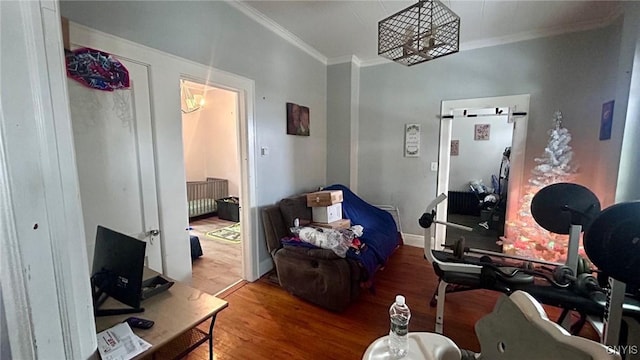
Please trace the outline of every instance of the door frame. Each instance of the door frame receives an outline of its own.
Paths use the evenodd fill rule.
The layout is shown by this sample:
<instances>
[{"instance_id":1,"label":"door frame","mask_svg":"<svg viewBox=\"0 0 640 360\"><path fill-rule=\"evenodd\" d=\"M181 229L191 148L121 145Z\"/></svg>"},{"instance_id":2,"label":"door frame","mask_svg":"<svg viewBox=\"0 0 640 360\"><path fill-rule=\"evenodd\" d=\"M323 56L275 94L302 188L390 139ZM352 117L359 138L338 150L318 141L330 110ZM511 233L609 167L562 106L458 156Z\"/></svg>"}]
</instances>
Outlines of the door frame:
<instances>
[{"instance_id":1,"label":"door frame","mask_svg":"<svg viewBox=\"0 0 640 360\"><path fill-rule=\"evenodd\" d=\"M158 192L160 223L160 231L164 233L162 244L163 268L166 274L180 281L189 281L191 274L191 263L187 229L188 225L186 181L181 130L179 83L180 78L205 79L214 86L229 89L238 93L241 140L241 170L244 175L242 180L241 221L243 228L243 278L252 282L259 278L258 208L256 204L256 128L254 112L255 86L254 80L221 70L189 60L75 23L69 22L71 42L85 44L91 44L100 49L130 60L149 64L151 92L153 135ZM178 188L177 176L165 182L161 181L163 171L158 153L162 152L166 155L167 147L172 150L172 172L182 173L181 187ZM175 112L175 122L170 125L180 133L172 135L171 144L165 144L159 134L158 121L159 116L172 116ZM184 209L175 209L178 197L183 199ZM175 222L178 217L183 228L177 230ZM182 244L175 240L182 237L186 238ZM159 88L160 79L164 87ZM162 159L165 166L169 161ZM168 88L174 84L176 88ZM170 218L171 226L167 225ZM172 137L178 135L179 139Z\"/></svg>"},{"instance_id":2,"label":"door frame","mask_svg":"<svg viewBox=\"0 0 640 360\"><path fill-rule=\"evenodd\" d=\"M451 100L443 100L441 104L441 114L438 173L437 178L437 194L448 194L450 163L450 148L453 116L455 109L465 108L469 109L486 108L509 108L509 121L514 123L510 164L509 199L519 199L523 178L530 98L529 94L507 96ZM446 226L437 223L435 230L435 250L442 250L446 239ZM440 221L447 221L447 202L443 201L436 207L436 219ZM507 205L505 222L508 221L510 212L515 211L514 206L518 205L512 201L508 201ZM526 114L514 116L513 112Z\"/></svg>"},{"instance_id":3,"label":"door frame","mask_svg":"<svg viewBox=\"0 0 640 360\"><path fill-rule=\"evenodd\" d=\"M237 95L237 136L239 151L241 187L240 202L240 219L242 239L242 267L243 279L254 281L258 279L258 263L257 259L258 249L253 244L253 235L258 230L253 228L252 219L258 219L257 214L253 215L251 210L256 206L251 206L255 191L255 182L250 169L255 173L255 160L253 156L255 149L255 126L252 115L249 119L249 104L253 107L252 101L247 101L254 98L248 94L253 92L253 83L248 83L234 74L222 73L212 68L207 69L206 74L201 71L205 68L197 69L192 70L199 70L195 75L193 72L180 74L180 79L233 92ZM181 144L184 149L183 137L181 135ZM180 88L180 81L175 85Z\"/></svg>"},{"instance_id":4,"label":"door frame","mask_svg":"<svg viewBox=\"0 0 640 360\"><path fill-rule=\"evenodd\" d=\"M0 70L1 84L12 88L4 93L0 106L0 212L0 266L2 281L0 320L11 332L9 343L11 356L16 359L29 358L55 358L86 359L91 357L97 347L83 223L68 102L59 10L57 1L0 2L0 30L12 35L0 41L0 54L3 66Z\"/></svg>"}]
</instances>

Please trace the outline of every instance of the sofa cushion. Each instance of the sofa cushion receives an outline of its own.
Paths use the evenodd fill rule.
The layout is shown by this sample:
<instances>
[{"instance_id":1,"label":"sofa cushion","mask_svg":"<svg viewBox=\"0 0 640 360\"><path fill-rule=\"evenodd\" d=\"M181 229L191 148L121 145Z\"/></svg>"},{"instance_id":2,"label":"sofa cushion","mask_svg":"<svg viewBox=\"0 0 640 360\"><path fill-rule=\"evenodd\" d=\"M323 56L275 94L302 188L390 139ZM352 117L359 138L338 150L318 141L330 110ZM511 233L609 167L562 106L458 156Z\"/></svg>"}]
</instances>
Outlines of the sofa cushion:
<instances>
[{"instance_id":1,"label":"sofa cushion","mask_svg":"<svg viewBox=\"0 0 640 360\"><path fill-rule=\"evenodd\" d=\"M289 248L282 248L274 254L274 262L277 269L280 285L290 293L332 311L343 311L357 295L357 288L353 289L350 262L343 258L334 259L322 259L304 256Z\"/></svg>"},{"instance_id":2,"label":"sofa cushion","mask_svg":"<svg viewBox=\"0 0 640 360\"><path fill-rule=\"evenodd\" d=\"M302 225L306 222L310 221L312 217L312 213L311 208L307 207L306 198L304 194L283 199L280 201L279 206L285 226L292 227L296 218L300 219Z\"/></svg>"},{"instance_id":3,"label":"sofa cushion","mask_svg":"<svg viewBox=\"0 0 640 360\"><path fill-rule=\"evenodd\" d=\"M318 259L326 259L328 260L343 259L337 255L333 251L329 249L313 248L304 247L289 245L284 245L283 248L287 249L293 253L302 255L305 257L312 257Z\"/></svg>"}]
</instances>

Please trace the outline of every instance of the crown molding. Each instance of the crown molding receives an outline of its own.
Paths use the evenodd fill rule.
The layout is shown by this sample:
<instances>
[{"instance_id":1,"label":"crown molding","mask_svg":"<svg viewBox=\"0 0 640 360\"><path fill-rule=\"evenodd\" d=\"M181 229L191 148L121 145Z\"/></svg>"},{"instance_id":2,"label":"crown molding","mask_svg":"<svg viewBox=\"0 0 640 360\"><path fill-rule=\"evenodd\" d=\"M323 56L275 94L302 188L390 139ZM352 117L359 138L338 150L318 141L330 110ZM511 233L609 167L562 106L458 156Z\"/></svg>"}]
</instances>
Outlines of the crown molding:
<instances>
[{"instance_id":1,"label":"crown molding","mask_svg":"<svg viewBox=\"0 0 640 360\"><path fill-rule=\"evenodd\" d=\"M295 35L284 28L254 8L247 4L238 0L224 0L230 5L244 14L273 32L285 40L304 51L323 64L328 65L327 57Z\"/></svg>"},{"instance_id":2,"label":"crown molding","mask_svg":"<svg viewBox=\"0 0 640 360\"><path fill-rule=\"evenodd\" d=\"M239 0L224 0L230 5L290 43L304 51L317 60L328 66L342 63L351 62L360 67L366 67L392 63L392 61L379 56L375 56L367 58L359 58L354 55L347 55L334 58L328 58L317 50L254 8ZM487 47L497 46L517 42L553 36L567 33L583 31L604 27L612 24L617 18L623 14L622 7L619 6L606 17L602 19L590 21L580 22L568 25L533 31L528 31L510 35L460 43L460 52L464 51Z\"/></svg>"},{"instance_id":3,"label":"crown molding","mask_svg":"<svg viewBox=\"0 0 640 360\"><path fill-rule=\"evenodd\" d=\"M379 65L393 63L393 61L386 58L384 58L380 56L377 56L368 58L364 59L361 59L361 67L366 67Z\"/></svg>"},{"instance_id":4,"label":"crown molding","mask_svg":"<svg viewBox=\"0 0 640 360\"><path fill-rule=\"evenodd\" d=\"M329 58L327 62L327 66L345 63L352 63L359 67L363 66L362 65L362 61L355 55L347 55L343 56L334 58Z\"/></svg>"},{"instance_id":5,"label":"crown molding","mask_svg":"<svg viewBox=\"0 0 640 360\"><path fill-rule=\"evenodd\" d=\"M606 27L612 24L617 18L623 14L622 7L618 7L605 18L597 20L581 22L563 26L550 28L534 31L530 31L514 34L475 41L466 42L460 43L460 52L470 50L501 45L535 39L554 36L562 34L589 30ZM377 56L366 58L361 58L361 67L367 67L390 63L393 61Z\"/></svg>"},{"instance_id":6,"label":"crown molding","mask_svg":"<svg viewBox=\"0 0 640 360\"><path fill-rule=\"evenodd\" d=\"M460 51L463 51L495 46L541 38L549 37L568 33L591 30L608 26L612 24L622 13L622 9L619 7L606 17L602 19L575 23L561 26L548 28L539 30L522 32L505 36L491 38L474 41L466 42L460 44Z\"/></svg>"}]
</instances>

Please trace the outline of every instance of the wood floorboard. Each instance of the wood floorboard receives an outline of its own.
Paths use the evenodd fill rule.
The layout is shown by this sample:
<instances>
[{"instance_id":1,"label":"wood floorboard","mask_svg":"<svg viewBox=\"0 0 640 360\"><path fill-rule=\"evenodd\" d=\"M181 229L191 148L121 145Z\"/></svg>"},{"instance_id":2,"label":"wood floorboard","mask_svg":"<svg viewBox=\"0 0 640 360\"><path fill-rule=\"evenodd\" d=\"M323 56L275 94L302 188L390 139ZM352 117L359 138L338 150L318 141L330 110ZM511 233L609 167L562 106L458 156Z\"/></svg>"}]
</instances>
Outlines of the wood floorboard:
<instances>
[{"instance_id":1,"label":"wood floorboard","mask_svg":"<svg viewBox=\"0 0 640 360\"><path fill-rule=\"evenodd\" d=\"M229 302L229 307L218 314L214 330L214 358L220 360L271 360L360 359L369 344L389 331L388 309L396 294L404 294L412 311L412 316L409 327L409 331L434 331L435 309L428 305L437 283L437 278L428 262L423 259L422 249L403 245L398 249L383 269L376 274L374 290L361 293L360 298L342 313L333 313L306 302L289 294L266 277L219 295ZM491 291L477 290L465 292L448 294L445 309L444 334L453 340L460 348L480 351L474 330L474 324L482 317L492 311L499 294ZM190 354L185 359L193 360L208 359L208 347L203 345ZM597 339L595 332L586 325L582 335L592 339ZM559 309L545 307L551 319L555 319L560 313Z\"/></svg>"},{"instance_id":2,"label":"wood floorboard","mask_svg":"<svg viewBox=\"0 0 640 360\"><path fill-rule=\"evenodd\" d=\"M242 244L226 242L222 240L217 240L206 235L206 233L212 231L235 224L234 222L223 220L215 216L207 218L201 218L195 221L190 222L190 233L199 237L203 253L203 256L192 261L192 278L191 285L201 290L211 294L216 294L242 279Z\"/></svg>"}]
</instances>

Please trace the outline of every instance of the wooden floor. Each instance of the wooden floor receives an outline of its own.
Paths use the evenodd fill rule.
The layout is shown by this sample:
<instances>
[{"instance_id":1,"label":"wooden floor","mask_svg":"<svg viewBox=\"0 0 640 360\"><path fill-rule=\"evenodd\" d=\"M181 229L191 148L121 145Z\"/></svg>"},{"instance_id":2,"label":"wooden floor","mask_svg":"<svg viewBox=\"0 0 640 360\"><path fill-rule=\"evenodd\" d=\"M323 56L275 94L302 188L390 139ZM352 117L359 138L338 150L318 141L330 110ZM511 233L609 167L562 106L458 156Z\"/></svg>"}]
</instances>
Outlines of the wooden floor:
<instances>
[{"instance_id":1,"label":"wooden floor","mask_svg":"<svg viewBox=\"0 0 640 360\"><path fill-rule=\"evenodd\" d=\"M433 331L435 312L428 304L437 283L437 279L430 265L423 258L422 249L403 245L393 256L385 268L376 275L375 293L366 291L361 294L359 300L342 313L332 313L294 297L266 278L231 289L219 295L229 302L229 307L218 314L214 329L214 344L215 360L269 360L360 359L369 344L377 338L388 333L389 329L388 309L396 294L404 294L412 312L409 331ZM444 331L460 348L480 351L473 326L480 318L491 311L499 294L491 291L478 290L467 292L448 294L445 309ZM203 345L187 356L186 359L208 359L208 348ZM555 319L560 314L557 308L547 308L550 318ZM583 331L587 337L595 339L596 333L588 326Z\"/></svg>"},{"instance_id":2,"label":"wooden floor","mask_svg":"<svg viewBox=\"0 0 640 360\"><path fill-rule=\"evenodd\" d=\"M214 239L206 236L207 232L232 225L235 223L215 217L215 216L190 222L191 234L199 237L203 253L203 256L197 259L192 262L192 280L191 285L201 290L214 295L242 279L242 243L232 243Z\"/></svg>"}]
</instances>

